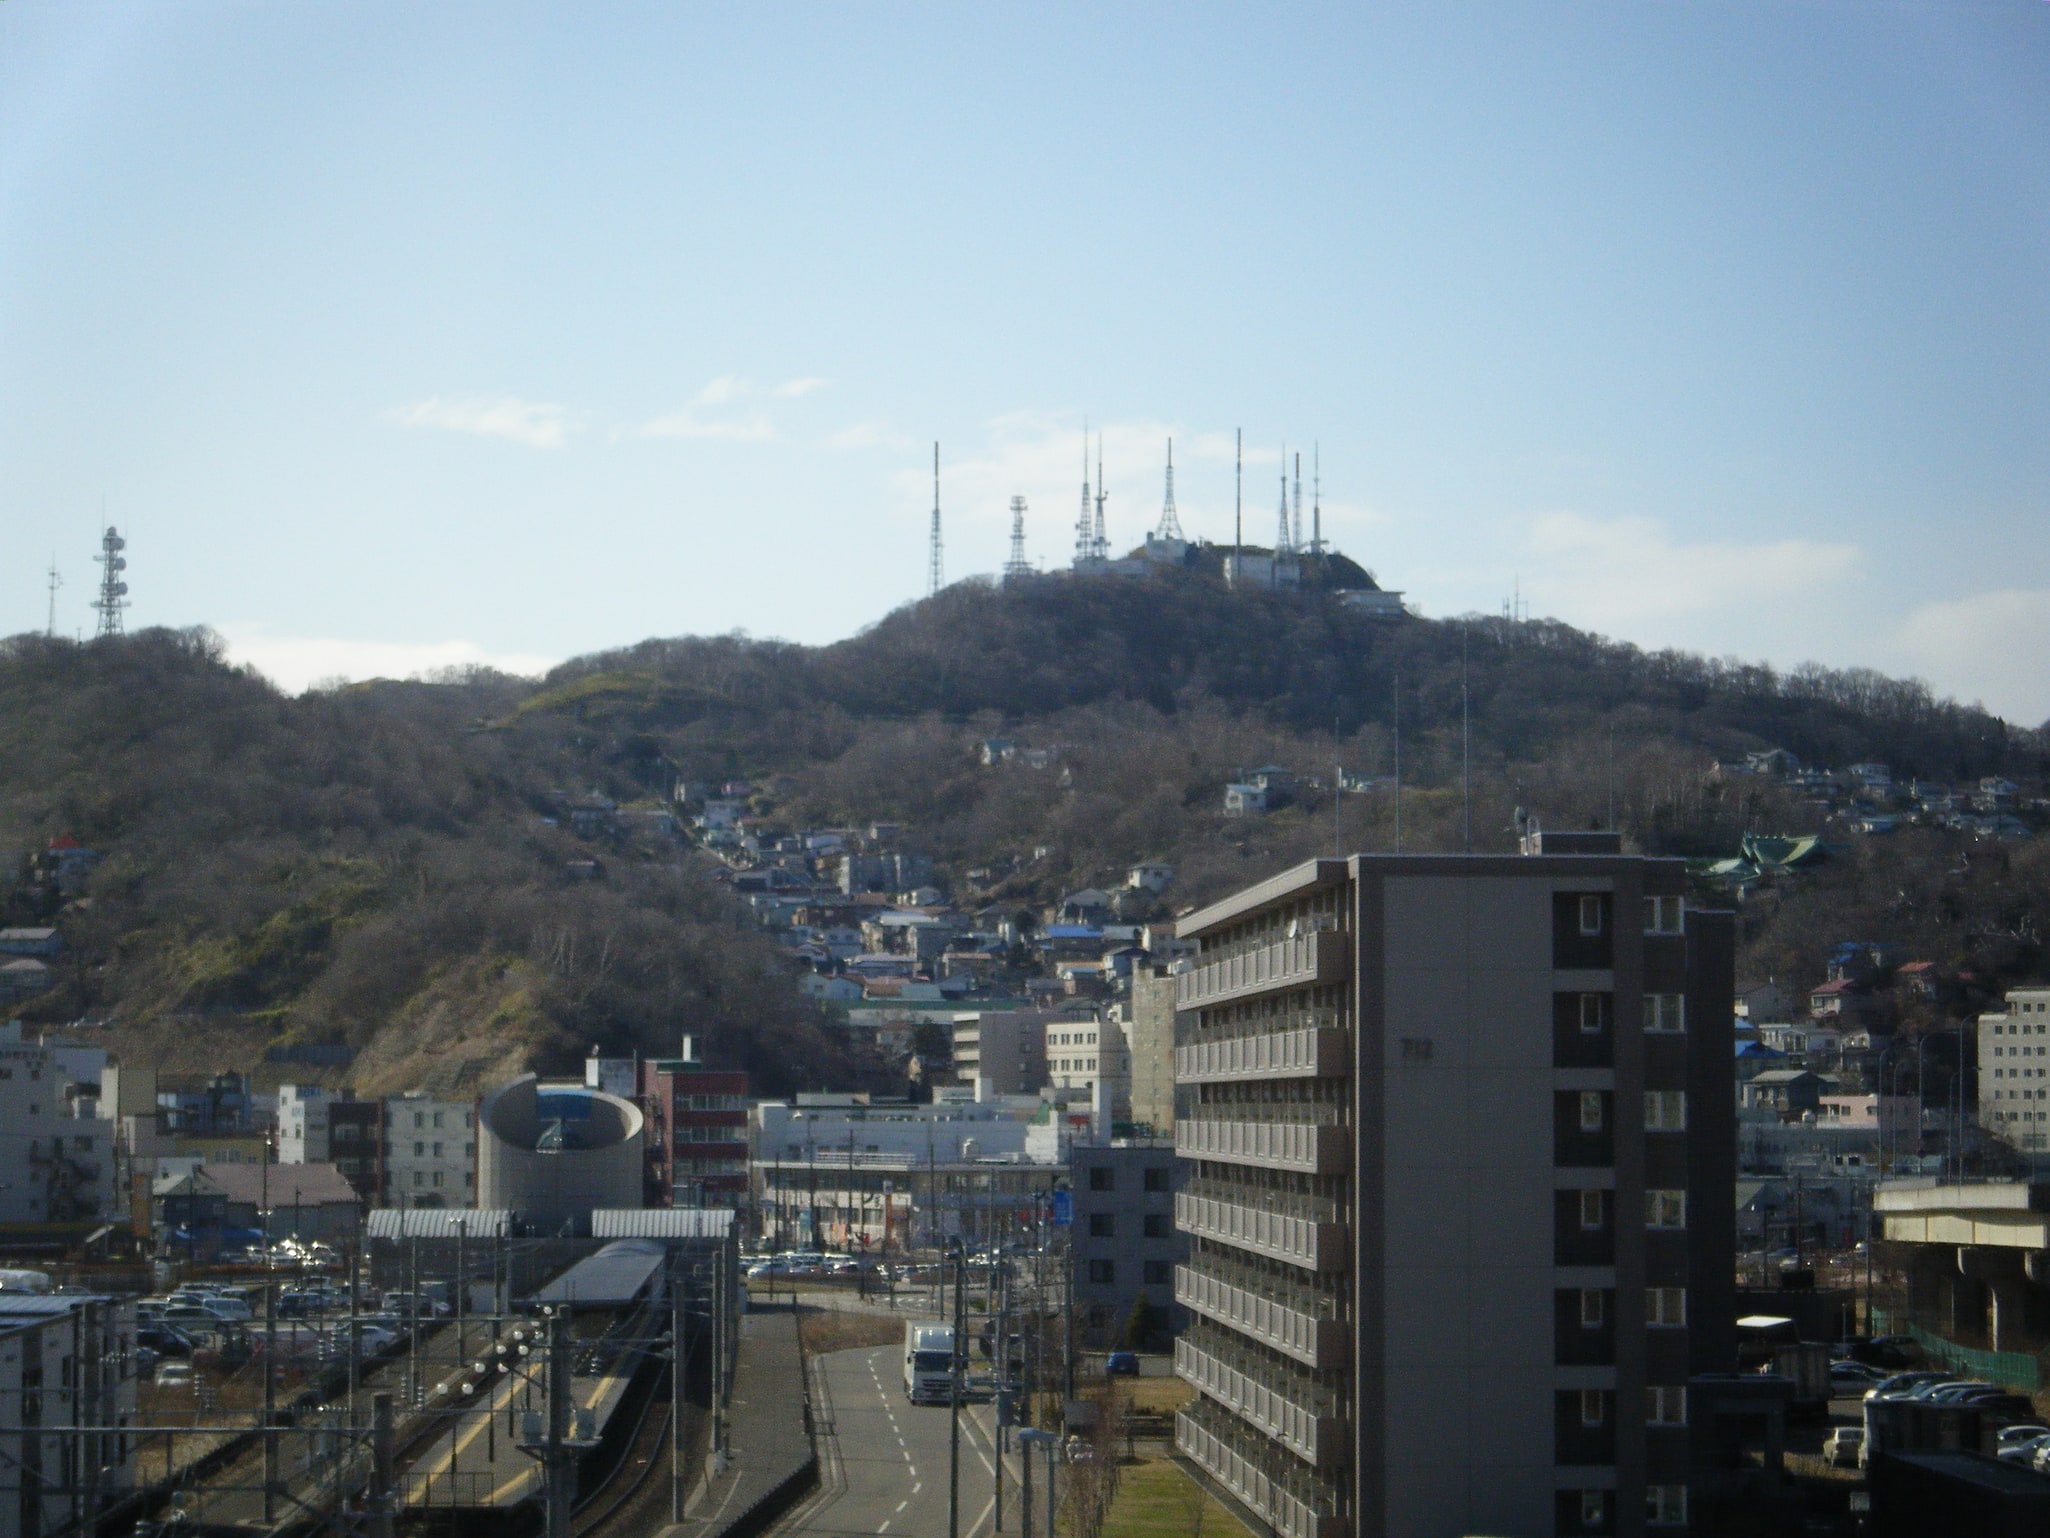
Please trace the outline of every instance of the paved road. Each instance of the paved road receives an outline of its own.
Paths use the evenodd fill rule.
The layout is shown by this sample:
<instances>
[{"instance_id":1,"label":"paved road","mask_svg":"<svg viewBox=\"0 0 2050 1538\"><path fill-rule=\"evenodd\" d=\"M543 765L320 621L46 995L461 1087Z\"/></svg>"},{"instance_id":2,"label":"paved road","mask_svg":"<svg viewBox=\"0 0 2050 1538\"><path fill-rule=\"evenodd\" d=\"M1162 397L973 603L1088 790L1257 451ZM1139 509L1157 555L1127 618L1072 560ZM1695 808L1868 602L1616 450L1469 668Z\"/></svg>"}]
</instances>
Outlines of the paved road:
<instances>
[{"instance_id":1,"label":"paved road","mask_svg":"<svg viewBox=\"0 0 2050 1538\"><path fill-rule=\"evenodd\" d=\"M815 1381L820 1410L818 1447L821 1460L821 1491L775 1530L782 1538L944 1538L948 1531L949 1413L945 1406L911 1406L901 1386L901 1348L892 1346L832 1353L815 1359ZM961 1448L961 1530L964 1538L989 1531L993 1470L986 1437L975 1417L963 1412Z\"/></svg>"}]
</instances>

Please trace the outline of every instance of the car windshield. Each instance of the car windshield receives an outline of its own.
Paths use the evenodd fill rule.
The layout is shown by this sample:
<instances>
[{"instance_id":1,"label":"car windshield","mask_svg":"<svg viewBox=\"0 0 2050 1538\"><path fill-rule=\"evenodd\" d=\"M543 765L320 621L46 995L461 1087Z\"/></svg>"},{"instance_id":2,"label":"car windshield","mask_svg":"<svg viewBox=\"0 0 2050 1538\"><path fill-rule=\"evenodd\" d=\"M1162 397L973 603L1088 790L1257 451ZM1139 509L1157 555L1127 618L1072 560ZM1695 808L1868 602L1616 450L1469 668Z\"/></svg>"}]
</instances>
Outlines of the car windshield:
<instances>
[{"instance_id":1,"label":"car windshield","mask_svg":"<svg viewBox=\"0 0 2050 1538\"><path fill-rule=\"evenodd\" d=\"M945 1372L951 1370L952 1360L952 1353L945 1351L922 1350L914 1353L914 1370L921 1372Z\"/></svg>"}]
</instances>

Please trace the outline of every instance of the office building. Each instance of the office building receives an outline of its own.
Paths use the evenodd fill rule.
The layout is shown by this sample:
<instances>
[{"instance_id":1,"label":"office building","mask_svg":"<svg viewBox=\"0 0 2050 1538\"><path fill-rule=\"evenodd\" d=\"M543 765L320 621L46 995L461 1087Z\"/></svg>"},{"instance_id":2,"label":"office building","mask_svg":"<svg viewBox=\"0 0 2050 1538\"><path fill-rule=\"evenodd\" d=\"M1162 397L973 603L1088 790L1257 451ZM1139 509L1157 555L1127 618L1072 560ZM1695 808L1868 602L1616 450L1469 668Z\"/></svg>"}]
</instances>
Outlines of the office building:
<instances>
[{"instance_id":1,"label":"office building","mask_svg":"<svg viewBox=\"0 0 2050 1538\"><path fill-rule=\"evenodd\" d=\"M1181 1313L1174 1301L1175 1269L1187 1257L1188 1239L1174 1227L1174 1194L1180 1179L1180 1164L1170 1141L1119 1140L1108 1143L1073 1142L1068 1155L1072 1200L1073 1297L1085 1339L1106 1345L1118 1345L1139 1301L1144 1298L1150 1320L1142 1346L1173 1331Z\"/></svg>"},{"instance_id":2,"label":"office building","mask_svg":"<svg viewBox=\"0 0 2050 1538\"><path fill-rule=\"evenodd\" d=\"M439 1100L417 1091L386 1098L384 1114L381 1206L404 1208L435 1207L469 1207L477 1205L477 1153L476 1104L470 1100Z\"/></svg>"},{"instance_id":3,"label":"office building","mask_svg":"<svg viewBox=\"0 0 2050 1538\"><path fill-rule=\"evenodd\" d=\"M741 1071L709 1069L696 1058L693 1038L685 1035L678 1057L646 1059L637 1062L638 1082L632 1095L646 1116L647 1204L662 1206L740 1208L749 1192L749 1144L748 1076ZM597 1087L590 1069L596 1058L587 1063L587 1084Z\"/></svg>"},{"instance_id":4,"label":"office building","mask_svg":"<svg viewBox=\"0 0 2050 1538\"><path fill-rule=\"evenodd\" d=\"M2003 1012L1981 1014L1976 1023L1980 1121L1990 1131L2027 1153L2040 1153L2050 1146L2050 988L2033 987L2008 990Z\"/></svg>"},{"instance_id":5,"label":"office building","mask_svg":"<svg viewBox=\"0 0 2050 1538\"><path fill-rule=\"evenodd\" d=\"M1361 856L1313 861L1184 917L1179 930L1202 946L1179 984L1177 1149L1188 1166L1176 1213L1191 1249L1176 1297L1195 1317L1177 1343L1177 1369L1200 1393L1177 1423L1177 1444L1284 1538L1450 1538L1470 1533L1635 1535L1685 1529L1690 1465L1689 1377L1733 1367L1732 918L1685 908L1682 862L1621 855L1615 834L1532 835L1522 856Z\"/></svg>"}]
</instances>

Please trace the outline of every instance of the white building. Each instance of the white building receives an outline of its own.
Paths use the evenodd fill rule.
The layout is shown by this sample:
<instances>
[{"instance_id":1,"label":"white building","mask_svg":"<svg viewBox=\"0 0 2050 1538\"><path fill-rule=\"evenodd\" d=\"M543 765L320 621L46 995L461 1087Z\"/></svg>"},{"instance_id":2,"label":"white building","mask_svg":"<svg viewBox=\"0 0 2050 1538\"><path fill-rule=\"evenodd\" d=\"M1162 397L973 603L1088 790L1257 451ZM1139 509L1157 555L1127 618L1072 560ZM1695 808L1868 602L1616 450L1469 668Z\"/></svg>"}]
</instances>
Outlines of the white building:
<instances>
[{"instance_id":1,"label":"white building","mask_svg":"<svg viewBox=\"0 0 2050 1538\"><path fill-rule=\"evenodd\" d=\"M386 1099L382 1205L389 1207L467 1207L475 1205L477 1154L474 1101L433 1100L421 1091Z\"/></svg>"},{"instance_id":2,"label":"white building","mask_svg":"<svg viewBox=\"0 0 2050 1538\"><path fill-rule=\"evenodd\" d=\"M2050 988L2018 988L2006 993L2006 1011L1977 1017L1980 1117L1982 1124L2024 1151L2037 1152L2050 1148Z\"/></svg>"},{"instance_id":3,"label":"white building","mask_svg":"<svg viewBox=\"0 0 2050 1538\"><path fill-rule=\"evenodd\" d=\"M132 1485L132 1443L124 1429L136 1419L132 1309L102 1297L0 1292L0 1431L0 1538L38 1538L58 1530L81 1531L84 1518L126 1494ZM115 1429L80 1433L71 1429L80 1425Z\"/></svg>"},{"instance_id":4,"label":"white building","mask_svg":"<svg viewBox=\"0 0 2050 1538\"><path fill-rule=\"evenodd\" d=\"M19 1021L0 1025L0 1224L82 1222L111 1215L114 1210L113 1124L95 1114L96 1100L69 1098L72 1080L56 1049L23 1039Z\"/></svg>"}]
</instances>

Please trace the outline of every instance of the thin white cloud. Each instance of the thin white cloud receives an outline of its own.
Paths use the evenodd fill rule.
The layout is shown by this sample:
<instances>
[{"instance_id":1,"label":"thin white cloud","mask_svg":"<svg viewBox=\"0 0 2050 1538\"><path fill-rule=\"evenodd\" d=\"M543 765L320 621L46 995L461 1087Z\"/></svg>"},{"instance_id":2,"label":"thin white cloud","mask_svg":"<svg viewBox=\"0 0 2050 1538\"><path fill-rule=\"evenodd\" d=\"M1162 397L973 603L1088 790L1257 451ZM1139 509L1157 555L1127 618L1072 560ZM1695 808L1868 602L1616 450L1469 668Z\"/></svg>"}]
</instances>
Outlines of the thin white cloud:
<instances>
[{"instance_id":1,"label":"thin white cloud","mask_svg":"<svg viewBox=\"0 0 2050 1538\"><path fill-rule=\"evenodd\" d=\"M1812 600L1815 593L1858 574L1864 556L1856 545L1793 539L1749 543L1679 540L1657 519L1637 516L1601 521L1576 512L1562 511L1540 515L1528 528L1521 571L1523 587L1536 612L1551 613L1574 624L1668 645L1675 641L1668 624L1675 618L1725 612L1740 626L1747 614L1781 601Z\"/></svg>"},{"instance_id":2,"label":"thin white cloud","mask_svg":"<svg viewBox=\"0 0 2050 1538\"><path fill-rule=\"evenodd\" d=\"M636 432L640 437L740 441L761 441L774 437L773 428L766 418L759 415L738 419L705 419L690 407L657 417L640 425Z\"/></svg>"},{"instance_id":3,"label":"thin white cloud","mask_svg":"<svg viewBox=\"0 0 2050 1538\"><path fill-rule=\"evenodd\" d=\"M737 441L764 441L777 435L768 415L758 407L736 416L726 413L749 402L791 400L824 388L828 381L815 377L796 378L764 389L742 375L728 374L715 377L700 388L683 408L651 419L634 428L634 435L642 437Z\"/></svg>"},{"instance_id":4,"label":"thin white cloud","mask_svg":"<svg viewBox=\"0 0 2050 1538\"><path fill-rule=\"evenodd\" d=\"M752 385L740 376L729 374L716 377L697 392L692 401L696 405L721 405L752 392Z\"/></svg>"},{"instance_id":5,"label":"thin white cloud","mask_svg":"<svg viewBox=\"0 0 2050 1538\"><path fill-rule=\"evenodd\" d=\"M828 447L840 450L858 450L876 448L904 449L910 446L912 439L881 422L858 423L830 434L825 441Z\"/></svg>"},{"instance_id":6,"label":"thin white cloud","mask_svg":"<svg viewBox=\"0 0 2050 1538\"><path fill-rule=\"evenodd\" d=\"M288 692L299 693L316 684L336 679L411 678L446 668L480 665L523 676L541 675L562 659L527 653L494 653L468 640L421 643L365 641L336 638L275 635L258 625L219 626L232 662L250 665Z\"/></svg>"},{"instance_id":7,"label":"thin white cloud","mask_svg":"<svg viewBox=\"0 0 2050 1538\"><path fill-rule=\"evenodd\" d=\"M1904 620L1896 638L1897 647L1938 692L1985 703L1986 707L2019 724L2036 725L2050 718L2050 589L2001 589L1950 600L1933 601L1915 607Z\"/></svg>"},{"instance_id":8,"label":"thin white cloud","mask_svg":"<svg viewBox=\"0 0 2050 1538\"><path fill-rule=\"evenodd\" d=\"M570 426L563 408L557 404L525 401L509 395L460 398L446 398L436 395L390 414L402 425L411 428L430 428L504 440L542 449L564 448Z\"/></svg>"},{"instance_id":9,"label":"thin white cloud","mask_svg":"<svg viewBox=\"0 0 2050 1538\"><path fill-rule=\"evenodd\" d=\"M801 377L789 380L772 388L769 392L774 398L789 399L800 398L824 388L830 382L820 377Z\"/></svg>"}]
</instances>

